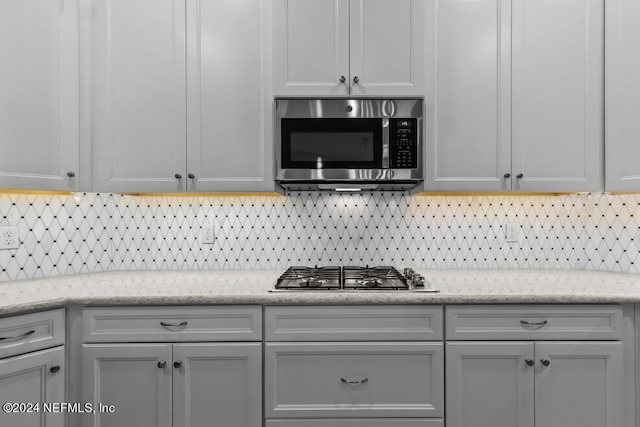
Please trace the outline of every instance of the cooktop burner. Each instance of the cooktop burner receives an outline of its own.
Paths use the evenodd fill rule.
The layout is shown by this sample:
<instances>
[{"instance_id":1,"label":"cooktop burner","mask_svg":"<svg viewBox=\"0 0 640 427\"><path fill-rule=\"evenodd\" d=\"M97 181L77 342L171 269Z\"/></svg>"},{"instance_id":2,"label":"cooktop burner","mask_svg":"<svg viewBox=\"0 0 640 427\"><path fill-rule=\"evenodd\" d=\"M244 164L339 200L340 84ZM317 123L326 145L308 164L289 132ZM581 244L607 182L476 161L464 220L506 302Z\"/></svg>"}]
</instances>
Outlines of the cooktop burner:
<instances>
[{"instance_id":1,"label":"cooktop burner","mask_svg":"<svg viewBox=\"0 0 640 427\"><path fill-rule=\"evenodd\" d=\"M388 266L365 267L357 266L331 266L317 267L295 266L289 268L279 277L273 290L310 291L352 290L357 291L404 291L413 290L417 287L425 287L422 285L412 286L411 279L400 273L396 268Z\"/></svg>"}]
</instances>

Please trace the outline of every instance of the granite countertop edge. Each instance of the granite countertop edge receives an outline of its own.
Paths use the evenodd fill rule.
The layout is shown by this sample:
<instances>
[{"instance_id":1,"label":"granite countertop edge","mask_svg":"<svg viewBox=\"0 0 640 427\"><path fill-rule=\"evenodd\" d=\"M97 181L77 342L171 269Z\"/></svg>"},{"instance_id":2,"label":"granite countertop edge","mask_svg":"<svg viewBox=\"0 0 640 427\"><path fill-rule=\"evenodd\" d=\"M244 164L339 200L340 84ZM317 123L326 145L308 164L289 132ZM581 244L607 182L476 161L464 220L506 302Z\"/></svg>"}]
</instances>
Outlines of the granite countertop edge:
<instances>
[{"instance_id":1,"label":"granite countertop edge","mask_svg":"<svg viewBox=\"0 0 640 427\"><path fill-rule=\"evenodd\" d=\"M75 305L219 305L225 304L252 305L407 304L518 304L599 303L606 304L640 303L640 275L635 274L582 270L417 270L427 278L427 286L439 289L438 293L413 292L269 292L282 270L214 270L122 271L94 273L0 282L0 315L16 314Z\"/></svg>"}]
</instances>

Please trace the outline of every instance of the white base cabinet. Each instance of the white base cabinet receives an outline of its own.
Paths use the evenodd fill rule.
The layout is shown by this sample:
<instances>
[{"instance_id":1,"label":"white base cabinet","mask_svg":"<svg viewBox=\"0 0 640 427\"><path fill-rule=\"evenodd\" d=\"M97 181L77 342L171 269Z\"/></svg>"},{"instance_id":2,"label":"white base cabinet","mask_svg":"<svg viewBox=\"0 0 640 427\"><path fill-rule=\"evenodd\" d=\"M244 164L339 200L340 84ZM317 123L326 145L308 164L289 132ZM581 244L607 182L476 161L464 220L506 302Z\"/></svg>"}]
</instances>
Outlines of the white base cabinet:
<instances>
[{"instance_id":1,"label":"white base cabinet","mask_svg":"<svg viewBox=\"0 0 640 427\"><path fill-rule=\"evenodd\" d=\"M82 396L96 407L100 404L113 406L114 411L86 415L77 424L85 427L119 427L125 425L148 427L197 427L211 425L212 421L226 427L262 427L262 336L261 308L256 306L235 306L195 307L122 307L86 308L83 313L84 341L82 348Z\"/></svg>"},{"instance_id":2,"label":"white base cabinet","mask_svg":"<svg viewBox=\"0 0 640 427\"><path fill-rule=\"evenodd\" d=\"M262 421L261 400L261 368L262 348L260 343L206 343L156 344L84 344L84 382L85 398L94 404L113 405L114 411L95 414L83 424L103 427L129 425L156 427L186 426L193 427L205 425L213 418L221 425L232 427L259 427Z\"/></svg>"},{"instance_id":3,"label":"white base cabinet","mask_svg":"<svg viewBox=\"0 0 640 427\"><path fill-rule=\"evenodd\" d=\"M538 306L447 306L446 311L447 337L446 350L446 410L448 427L492 427L496 426L531 427L609 427L628 426L632 416L625 412L625 352L623 342L623 307L610 305ZM561 336L563 340L549 341Z\"/></svg>"},{"instance_id":4,"label":"white base cabinet","mask_svg":"<svg viewBox=\"0 0 640 427\"><path fill-rule=\"evenodd\" d=\"M52 348L6 359L0 360L0 400L1 404L12 403L23 405L11 407L15 412L0 411L0 425L10 427L65 427L65 414L60 409L53 406L49 409L45 408L45 404L54 404L65 402L65 357L64 346ZM37 403L37 407L32 405Z\"/></svg>"}]
</instances>

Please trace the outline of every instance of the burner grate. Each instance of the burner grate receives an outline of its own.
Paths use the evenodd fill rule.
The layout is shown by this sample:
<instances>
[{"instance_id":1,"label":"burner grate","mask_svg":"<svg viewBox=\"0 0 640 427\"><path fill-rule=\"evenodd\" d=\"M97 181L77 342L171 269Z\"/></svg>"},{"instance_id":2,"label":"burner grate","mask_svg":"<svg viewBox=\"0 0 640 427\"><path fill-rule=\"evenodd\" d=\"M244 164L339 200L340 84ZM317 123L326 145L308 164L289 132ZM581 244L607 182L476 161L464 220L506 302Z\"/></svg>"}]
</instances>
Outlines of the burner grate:
<instances>
[{"instance_id":1,"label":"burner grate","mask_svg":"<svg viewBox=\"0 0 640 427\"><path fill-rule=\"evenodd\" d=\"M275 286L275 290L382 290L386 291L401 290L411 290L405 277L396 268L387 266L371 267L348 266L344 267L335 266L317 267L295 266L287 269L278 279Z\"/></svg>"}]
</instances>

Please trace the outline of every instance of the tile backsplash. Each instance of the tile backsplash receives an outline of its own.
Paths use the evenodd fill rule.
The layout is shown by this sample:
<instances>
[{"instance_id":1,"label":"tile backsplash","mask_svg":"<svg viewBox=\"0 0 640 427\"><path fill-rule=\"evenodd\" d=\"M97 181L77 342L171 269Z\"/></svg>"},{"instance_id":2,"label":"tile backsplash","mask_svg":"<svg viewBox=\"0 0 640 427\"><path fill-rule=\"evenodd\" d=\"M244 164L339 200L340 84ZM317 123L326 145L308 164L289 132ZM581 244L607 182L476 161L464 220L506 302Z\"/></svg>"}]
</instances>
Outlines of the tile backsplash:
<instances>
[{"instance_id":1,"label":"tile backsplash","mask_svg":"<svg viewBox=\"0 0 640 427\"><path fill-rule=\"evenodd\" d=\"M87 272L136 269L282 269L289 265L380 264L421 268L572 268L639 273L640 252L640 195L614 195L601 193L539 196L410 196L401 192L343 194L296 192L286 197L252 196L207 197L201 196L163 197L84 193L69 195L35 194L0 194L0 226L19 226L21 244L17 250L0 250L0 281ZM507 223L517 224L518 242L506 243L505 227ZM201 240L203 227L209 224L214 226L215 242L205 245Z\"/></svg>"}]
</instances>

